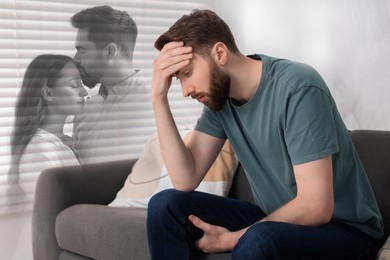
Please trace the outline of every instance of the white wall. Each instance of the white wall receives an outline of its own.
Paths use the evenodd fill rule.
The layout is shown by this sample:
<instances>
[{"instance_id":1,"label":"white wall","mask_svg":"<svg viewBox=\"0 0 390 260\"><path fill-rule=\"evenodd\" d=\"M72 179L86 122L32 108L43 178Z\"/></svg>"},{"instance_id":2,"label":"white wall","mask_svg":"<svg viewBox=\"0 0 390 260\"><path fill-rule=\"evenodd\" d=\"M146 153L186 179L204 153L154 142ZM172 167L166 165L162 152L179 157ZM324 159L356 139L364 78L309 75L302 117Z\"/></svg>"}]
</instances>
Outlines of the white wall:
<instances>
[{"instance_id":1,"label":"white wall","mask_svg":"<svg viewBox=\"0 0 390 260\"><path fill-rule=\"evenodd\" d=\"M375 129L390 130L390 52L388 46L390 46L390 1L384 0L369 1L365 0L245 0L238 1L229 0L214 0L214 10L230 25L240 49L244 54L257 53L263 53L268 55L286 58L307 63L315 67L324 78L332 92L344 120L349 129Z\"/></svg>"}]
</instances>

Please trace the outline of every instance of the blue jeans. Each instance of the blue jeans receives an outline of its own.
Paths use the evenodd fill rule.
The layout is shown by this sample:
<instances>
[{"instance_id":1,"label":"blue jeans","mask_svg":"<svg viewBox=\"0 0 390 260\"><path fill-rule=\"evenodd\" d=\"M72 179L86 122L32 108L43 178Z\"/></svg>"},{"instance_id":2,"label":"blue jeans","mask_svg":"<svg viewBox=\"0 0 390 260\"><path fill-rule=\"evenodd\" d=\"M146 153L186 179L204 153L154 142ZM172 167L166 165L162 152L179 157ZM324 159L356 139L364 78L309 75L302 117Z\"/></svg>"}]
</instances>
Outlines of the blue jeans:
<instances>
[{"instance_id":1,"label":"blue jeans","mask_svg":"<svg viewBox=\"0 0 390 260\"><path fill-rule=\"evenodd\" d=\"M198 259L202 254L195 246L194 242L202 237L203 232L191 224L187 219L190 214L196 215L206 222L215 225L222 226L232 231L238 230L251 225L266 216L259 207L251 203L198 192L182 192L171 189L160 192L151 198L148 208L147 227L150 254L152 260L160 259L164 260L185 259ZM255 224L243 235L232 251L232 259L258 260L263 259L344 259L374 259L378 249L375 240L349 225L333 221L316 227L303 226L279 222L263 222Z\"/></svg>"}]
</instances>

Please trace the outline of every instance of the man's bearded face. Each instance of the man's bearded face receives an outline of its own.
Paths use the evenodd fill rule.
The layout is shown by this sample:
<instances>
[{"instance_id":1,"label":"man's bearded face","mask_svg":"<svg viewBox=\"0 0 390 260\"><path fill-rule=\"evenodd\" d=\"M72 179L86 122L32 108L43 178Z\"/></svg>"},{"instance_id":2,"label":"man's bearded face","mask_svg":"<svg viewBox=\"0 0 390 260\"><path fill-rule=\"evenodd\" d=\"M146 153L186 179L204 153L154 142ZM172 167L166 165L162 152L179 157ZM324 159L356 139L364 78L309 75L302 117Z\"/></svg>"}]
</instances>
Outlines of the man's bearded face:
<instances>
[{"instance_id":1,"label":"man's bearded face","mask_svg":"<svg viewBox=\"0 0 390 260\"><path fill-rule=\"evenodd\" d=\"M229 96L231 79L229 75L222 71L212 59L209 63L210 65L210 91L209 98L205 104L213 111L220 111L224 106Z\"/></svg>"}]
</instances>

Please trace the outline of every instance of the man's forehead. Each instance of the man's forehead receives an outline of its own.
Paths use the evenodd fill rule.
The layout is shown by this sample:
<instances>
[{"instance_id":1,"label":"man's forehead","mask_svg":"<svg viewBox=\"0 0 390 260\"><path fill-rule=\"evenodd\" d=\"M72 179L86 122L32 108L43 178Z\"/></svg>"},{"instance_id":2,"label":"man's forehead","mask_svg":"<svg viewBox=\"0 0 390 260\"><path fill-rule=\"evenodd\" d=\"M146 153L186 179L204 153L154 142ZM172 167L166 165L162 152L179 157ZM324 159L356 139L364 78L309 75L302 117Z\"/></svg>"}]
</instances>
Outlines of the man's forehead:
<instances>
[{"instance_id":1,"label":"man's forehead","mask_svg":"<svg viewBox=\"0 0 390 260\"><path fill-rule=\"evenodd\" d=\"M94 42L90 41L88 38L88 33L87 29L78 29L76 33L76 38L75 42L76 46L81 47L93 46L95 45Z\"/></svg>"},{"instance_id":2,"label":"man's forehead","mask_svg":"<svg viewBox=\"0 0 390 260\"><path fill-rule=\"evenodd\" d=\"M76 33L76 39L80 39L80 40L84 39L87 40L88 38L88 30L85 28L81 28L77 30Z\"/></svg>"}]
</instances>

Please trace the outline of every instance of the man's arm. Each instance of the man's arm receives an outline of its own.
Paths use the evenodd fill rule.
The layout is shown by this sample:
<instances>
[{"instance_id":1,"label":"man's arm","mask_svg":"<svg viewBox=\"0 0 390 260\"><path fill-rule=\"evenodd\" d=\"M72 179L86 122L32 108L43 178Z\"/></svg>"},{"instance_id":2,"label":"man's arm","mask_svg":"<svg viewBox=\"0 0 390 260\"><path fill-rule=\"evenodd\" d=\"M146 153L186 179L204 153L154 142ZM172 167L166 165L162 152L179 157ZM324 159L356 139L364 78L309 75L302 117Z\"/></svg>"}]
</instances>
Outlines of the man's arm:
<instances>
[{"instance_id":1,"label":"man's arm","mask_svg":"<svg viewBox=\"0 0 390 260\"><path fill-rule=\"evenodd\" d=\"M294 168L294 173L297 186L297 194L295 198L283 206L266 217L261 221L277 221L310 226L315 226L326 223L331 219L334 207L332 157L330 156L317 160L293 166Z\"/></svg>"},{"instance_id":2,"label":"man's arm","mask_svg":"<svg viewBox=\"0 0 390 260\"><path fill-rule=\"evenodd\" d=\"M310 226L315 226L327 223L331 219L334 207L333 184L332 157L328 157L294 166L294 171L297 187L297 194L295 198L259 221L259 222L268 221L273 221L289 223ZM228 251L232 250L240 238L249 228L249 227L232 233L226 229L206 223L194 216L190 216L189 220L196 226L205 232L203 237L197 241L197 245L202 251L211 253L216 252Z\"/></svg>"},{"instance_id":3,"label":"man's arm","mask_svg":"<svg viewBox=\"0 0 390 260\"><path fill-rule=\"evenodd\" d=\"M194 190L199 184L224 144L223 140L195 131L191 138L186 146L181 138L169 106L168 97L168 91L171 85L172 76L189 64L192 57L192 48L184 45L180 42L170 42L164 46L157 58L154 60L151 97L163 159L171 178L173 184L176 189L186 191Z\"/></svg>"}]
</instances>

